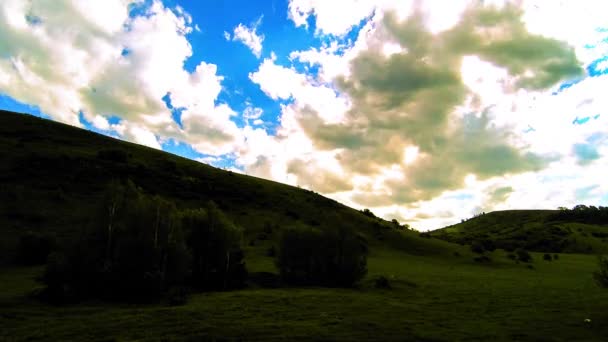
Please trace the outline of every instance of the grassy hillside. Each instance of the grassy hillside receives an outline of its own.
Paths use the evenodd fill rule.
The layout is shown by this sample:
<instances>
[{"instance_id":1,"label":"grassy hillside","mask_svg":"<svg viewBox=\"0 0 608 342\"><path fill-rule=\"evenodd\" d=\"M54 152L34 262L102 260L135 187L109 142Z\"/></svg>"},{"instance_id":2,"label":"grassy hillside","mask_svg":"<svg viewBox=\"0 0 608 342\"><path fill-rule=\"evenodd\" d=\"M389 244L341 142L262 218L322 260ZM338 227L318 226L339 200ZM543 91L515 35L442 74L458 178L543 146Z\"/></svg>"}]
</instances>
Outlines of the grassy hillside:
<instances>
[{"instance_id":1,"label":"grassy hillside","mask_svg":"<svg viewBox=\"0 0 608 342\"><path fill-rule=\"evenodd\" d=\"M60 240L76 236L91 222L91 215L99 206L107 183L114 179L130 179L146 193L161 196L176 202L181 208L197 208L212 200L236 223L245 229L248 262L252 267L272 268L272 259L265 255L282 229L305 226L325 228L337 225L346 225L365 235L372 244L389 245L412 254L450 254L452 247L441 241L420 238L417 233L410 231L397 231L391 223L364 215L358 211L310 191L258 178L222 170L204 164L167 153L32 116L0 111L0 244L0 259L6 263L13 255L17 240L22 233L27 231L55 233Z\"/></svg>"},{"instance_id":2,"label":"grassy hillside","mask_svg":"<svg viewBox=\"0 0 608 342\"><path fill-rule=\"evenodd\" d=\"M583 218L571 217L574 215L563 215L561 210L509 210L488 213L480 215L460 223L431 232L432 236L448 241L465 244L469 244L475 241L491 240L498 248L510 249L522 248L534 251L543 252L588 253L608 253L608 225L600 221L592 224Z\"/></svg>"}]
</instances>

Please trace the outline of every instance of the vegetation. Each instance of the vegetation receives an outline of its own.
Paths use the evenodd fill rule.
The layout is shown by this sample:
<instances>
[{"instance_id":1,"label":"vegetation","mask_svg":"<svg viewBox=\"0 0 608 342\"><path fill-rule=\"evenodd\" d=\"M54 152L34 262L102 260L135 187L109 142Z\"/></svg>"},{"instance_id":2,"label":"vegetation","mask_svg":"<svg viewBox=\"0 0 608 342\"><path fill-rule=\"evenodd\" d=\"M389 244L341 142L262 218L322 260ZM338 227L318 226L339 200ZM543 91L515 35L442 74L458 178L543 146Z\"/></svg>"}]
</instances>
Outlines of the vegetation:
<instances>
[{"instance_id":1,"label":"vegetation","mask_svg":"<svg viewBox=\"0 0 608 342\"><path fill-rule=\"evenodd\" d=\"M51 301L75 300L92 297L115 300L146 301L158 299L160 295L171 291L172 297L180 297L180 292L187 286L203 290L222 290L242 287L246 279L246 272L243 261L243 253L240 248L241 232L221 212L211 201L205 209L189 210L178 212L174 204L156 196L152 197L146 195L129 180L125 185L115 182L111 183L94 224L86 234L50 257L43 279L47 287L43 295Z\"/></svg>"},{"instance_id":2,"label":"vegetation","mask_svg":"<svg viewBox=\"0 0 608 342\"><path fill-rule=\"evenodd\" d=\"M477 250L483 246L484 250L501 249L508 251L513 251L519 248L531 251L547 253L608 253L608 223L603 218L608 209L603 207L588 207L579 205L572 209L550 210L510 210L481 214L457 224L434 231L430 233L433 237L456 243L474 245Z\"/></svg>"},{"instance_id":3,"label":"vegetation","mask_svg":"<svg viewBox=\"0 0 608 342\"><path fill-rule=\"evenodd\" d=\"M277 266L284 281L290 284L303 285L318 285L351 287L367 273L367 255L368 249L366 241L363 237L344 227L339 227L338 229L322 231L315 229L291 229L284 231L280 241L279 253L277 259Z\"/></svg>"},{"instance_id":4,"label":"vegetation","mask_svg":"<svg viewBox=\"0 0 608 342\"><path fill-rule=\"evenodd\" d=\"M593 273L593 276L596 282L599 286L604 288L608 288L608 257L604 256L602 256L598 258L599 269Z\"/></svg>"}]
</instances>

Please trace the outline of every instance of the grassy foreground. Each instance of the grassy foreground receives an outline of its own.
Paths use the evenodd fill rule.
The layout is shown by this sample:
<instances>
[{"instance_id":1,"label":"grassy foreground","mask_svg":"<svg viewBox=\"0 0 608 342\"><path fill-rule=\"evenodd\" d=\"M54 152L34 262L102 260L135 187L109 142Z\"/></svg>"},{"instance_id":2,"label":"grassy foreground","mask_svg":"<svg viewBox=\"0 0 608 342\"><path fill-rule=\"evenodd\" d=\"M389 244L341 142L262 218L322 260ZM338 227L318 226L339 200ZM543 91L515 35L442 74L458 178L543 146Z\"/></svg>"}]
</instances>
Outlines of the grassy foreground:
<instances>
[{"instance_id":1,"label":"grassy foreground","mask_svg":"<svg viewBox=\"0 0 608 342\"><path fill-rule=\"evenodd\" d=\"M0 341L41 340L85 341L178 340L196 341L219 340L378 340L452 341L457 340L602 341L608 340L608 292L597 287L590 274L596 267L596 257L589 255L561 254L558 261L543 261L541 254L534 254L533 270L506 259L502 251L494 251L492 264L472 263L470 255L447 257L414 256L388 249L377 249L369 258L369 274L358 289L296 288L266 289L252 288L234 292L196 294L185 306L171 307L162 304L145 306L88 302L70 306L56 307L42 304L26 295L38 286L33 279L42 268L19 268L5 269L0 272ZM376 275L384 275L391 279L392 289L375 289L372 280Z\"/></svg>"}]
</instances>

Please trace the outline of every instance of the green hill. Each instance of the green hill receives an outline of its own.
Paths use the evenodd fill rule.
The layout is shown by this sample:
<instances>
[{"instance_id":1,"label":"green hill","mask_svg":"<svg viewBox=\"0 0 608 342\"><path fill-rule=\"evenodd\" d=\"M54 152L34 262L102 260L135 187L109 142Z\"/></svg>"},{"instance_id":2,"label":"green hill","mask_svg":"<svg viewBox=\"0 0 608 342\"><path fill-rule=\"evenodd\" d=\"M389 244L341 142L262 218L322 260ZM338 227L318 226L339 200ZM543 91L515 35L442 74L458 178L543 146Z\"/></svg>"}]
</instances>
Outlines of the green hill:
<instances>
[{"instance_id":1,"label":"green hill","mask_svg":"<svg viewBox=\"0 0 608 342\"><path fill-rule=\"evenodd\" d=\"M29 115L0 111L0 246L0 260L6 262L13 256L18 237L26 231L53 233L61 240L77 235L90 223L91 215L99 205L108 182L118 179L130 179L146 193L170 199L183 208L199 208L211 199L237 224L244 228L249 262L253 266L260 264L272 265L272 259L265 254L282 229L307 226L321 228L339 225L346 225L365 235L373 246L390 246L412 254L449 254L452 247L441 241L420 238L416 232L396 230L392 223L370 216L308 190L219 169L171 154Z\"/></svg>"},{"instance_id":2,"label":"green hill","mask_svg":"<svg viewBox=\"0 0 608 342\"><path fill-rule=\"evenodd\" d=\"M599 214L600 210L591 206L588 211L585 206L579 206L572 210L514 210L498 211L480 215L457 224L430 232L432 236L448 241L463 244L470 244L475 241L492 243L495 247L510 250L521 248L536 252L591 253L608 253L608 220ZM601 208L603 214L604 208Z\"/></svg>"}]
</instances>

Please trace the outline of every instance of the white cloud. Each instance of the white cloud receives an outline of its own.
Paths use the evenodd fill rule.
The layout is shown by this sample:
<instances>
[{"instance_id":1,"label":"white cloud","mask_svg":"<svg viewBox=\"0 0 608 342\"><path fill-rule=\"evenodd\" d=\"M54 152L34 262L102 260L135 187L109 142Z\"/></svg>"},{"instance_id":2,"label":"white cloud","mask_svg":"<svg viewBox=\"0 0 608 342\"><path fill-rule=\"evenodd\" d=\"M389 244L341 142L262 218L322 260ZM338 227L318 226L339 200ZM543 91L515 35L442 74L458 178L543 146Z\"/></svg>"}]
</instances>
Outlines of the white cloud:
<instances>
[{"instance_id":1,"label":"white cloud","mask_svg":"<svg viewBox=\"0 0 608 342\"><path fill-rule=\"evenodd\" d=\"M101 2L60 0L51 2L31 2L20 0L8 0L0 3L0 39L3 43L0 56L0 91L20 101L38 105L42 111L57 120L80 126L78 114L81 110L87 120L102 129L113 129L124 138L159 148L155 135L172 137L198 146L204 153L219 154L234 150L233 143L241 136L236 125L231 121L232 111L224 105L215 105L221 86L222 77L218 76L215 65L201 62L192 74L184 69L184 63L192 54L192 48L186 36L192 31L192 17L181 8L168 9L159 0L146 4L139 1L111 0ZM162 99L168 92L175 107L184 107L183 130L174 122ZM111 115L120 116L123 120L120 125L109 126L102 117ZM129 6L140 6L144 15L129 17Z\"/></svg>"},{"instance_id":2,"label":"white cloud","mask_svg":"<svg viewBox=\"0 0 608 342\"><path fill-rule=\"evenodd\" d=\"M249 26L247 26L240 24L234 28L233 36L230 39L230 35L228 32L224 32L224 37L228 40L239 41L248 47L256 57L260 58L262 51L262 44L264 39L264 35L258 35L257 30L263 21L261 16L256 22Z\"/></svg>"}]
</instances>

